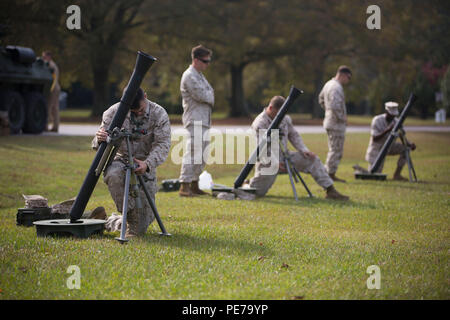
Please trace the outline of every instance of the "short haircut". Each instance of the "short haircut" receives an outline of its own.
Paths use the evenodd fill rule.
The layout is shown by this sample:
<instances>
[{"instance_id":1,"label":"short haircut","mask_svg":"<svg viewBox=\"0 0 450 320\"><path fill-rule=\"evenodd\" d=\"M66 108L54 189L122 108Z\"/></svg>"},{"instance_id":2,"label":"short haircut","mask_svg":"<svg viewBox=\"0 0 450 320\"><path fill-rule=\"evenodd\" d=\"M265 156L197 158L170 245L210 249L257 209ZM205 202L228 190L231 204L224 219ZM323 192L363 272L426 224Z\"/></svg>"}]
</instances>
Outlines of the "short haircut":
<instances>
[{"instance_id":1,"label":"short haircut","mask_svg":"<svg viewBox=\"0 0 450 320\"><path fill-rule=\"evenodd\" d=\"M140 102L144 97L144 92L142 88L138 88L135 98L130 106L131 111L132 110L136 110L140 108ZM124 94L128 87L125 87L123 91L123 95Z\"/></svg>"},{"instance_id":2,"label":"short haircut","mask_svg":"<svg viewBox=\"0 0 450 320\"><path fill-rule=\"evenodd\" d=\"M197 47L192 48L191 54L191 58L193 59L197 58L197 59L212 55L212 51L202 45L195 46Z\"/></svg>"},{"instance_id":3,"label":"short haircut","mask_svg":"<svg viewBox=\"0 0 450 320\"><path fill-rule=\"evenodd\" d=\"M352 75L352 73L349 67L344 65L343 65L339 67L337 71L337 73L345 73L351 75Z\"/></svg>"},{"instance_id":4,"label":"short haircut","mask_svg":"<svg viewBox=\"0 0 450 320\"><path fill-rule=\"evenodd\" d=\"M281 96L274 96L270 101L269 105L272 105L275 109L279 110L284 103L285 102L285 98Z\"/></svg>"}]
</instances>

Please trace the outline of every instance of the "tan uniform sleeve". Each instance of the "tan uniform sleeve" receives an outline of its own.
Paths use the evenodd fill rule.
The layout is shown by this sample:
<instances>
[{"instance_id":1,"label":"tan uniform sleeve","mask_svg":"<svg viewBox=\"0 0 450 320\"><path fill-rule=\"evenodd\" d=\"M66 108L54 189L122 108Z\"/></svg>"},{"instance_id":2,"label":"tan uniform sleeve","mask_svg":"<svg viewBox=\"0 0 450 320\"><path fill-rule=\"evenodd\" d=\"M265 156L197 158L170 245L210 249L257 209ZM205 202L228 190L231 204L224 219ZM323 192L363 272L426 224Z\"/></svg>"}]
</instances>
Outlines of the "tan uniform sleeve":
<instances>
[{"instance_id":1,"label":"tan uniform sleeve","mask_svg":"<svg viewBox=\"0 0 450 320\"><path fill-rule=\"evenodd\" d=\"M151 151L145 161L150 171L154 170L158 166L162 164L166 159L169 153L171 142L171 131L169 118L166 111L161 108L158 115L156 116L158 119L157 123L153 129L154 131L154 139L151 147Z\"/></svg>"},{"instance_id":2,"label":"tan uniform sleeve","mask_svg":"<svg viewBox=\"0 0 450 320\"><path fill-rule=\"evenodd\" d=\"M295 129L292 123L292 119L290 117L286 117L288 130L288 139L294 147L297 150L303 152L309 151L309 150L304 143L300 135Z\"/></svg>"},{"instance_id":3,"label":"tan uniform sleeve","mask_svg":"<svg viewBox=\"0 0 450 320\"><path fill-rule=\"evenodd\" d=\"M345 99L344 95L342 90L340 90L338 88L334 88L329 91L330 98L330 108L337 119L338 119L344 122L346 121Z\"/></svg>"},{"instance_id":4,"label":"tan uniform sleeve","mask_svg":"<svg viewBox=\"0 0 450 320\"><path fill-rule=\"evenodd\" d=\"M380 127L377 120L379 119L375 117L376 118L373 118L371 125L371 136L376 136L382 133L383 129L381 128Z\"/></svg>"},{"instance_id":5,"label":"tan uniform sleeve","mask_svg":"<svg viewBox=\"0 0 450 320\"><path fill-rule=\"evenodd\" d=\"M113 114L111 110L109 109L105 111L102 116L102 122L98 130L102 129L102 128L106 130L109 126L112 120L113 116ZM97 150L99 146L96 135L95 135L92 141L92 143L91 145L94 150Z\"/></svg>"},{"instance_id":6,"label":"tan uniform sleeve","mask_svg":"<svg viewBox=\"0 0 450 320\"><path fill-rule=\"evenodd\" d=\"M322 108L323 109L325 110L325 104L324 93L324 89L322 89L319 95L318 100L319 104Z\"/></svg>"},{"instance_id":7,"label":"tan uniform sleeve","mask_svg":"<svg viewBox=\"0 0 450 320\"><path fill-rule=\"evenodd\" d=\"M185 89L191 96L195 100L201 103L205 103L213 107L214 105L214 91L209 85L205 85L200 79L192 75L188 75L183 81L182 85Z\"/></svg>"}]
</instances>

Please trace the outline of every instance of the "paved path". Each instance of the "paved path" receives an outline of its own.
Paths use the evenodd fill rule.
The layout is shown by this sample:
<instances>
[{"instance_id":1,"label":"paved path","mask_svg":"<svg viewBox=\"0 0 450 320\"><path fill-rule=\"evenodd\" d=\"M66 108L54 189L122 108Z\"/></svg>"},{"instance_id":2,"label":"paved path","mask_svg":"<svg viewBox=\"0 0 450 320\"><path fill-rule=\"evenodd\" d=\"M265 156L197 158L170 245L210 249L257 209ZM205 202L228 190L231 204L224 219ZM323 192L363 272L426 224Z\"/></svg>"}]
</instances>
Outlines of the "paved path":
<instances>
[{"instance_id":1,"label":"paved path","mask_svg":"<svg viewBox=\"0 0 450 320\"><path fill-rule=\"evenodd\" d=\"M98 125L86 124L88 125L68 124L61 124L59 133L44 132L43 135L52 136L56 136L60 135L67 136L94 136L98 128ZM450 126L406 126L405 129L410 132L450 132ZM320 126L295 126L296 129L300 134L305 133L309 133L316 134L325 133L325 130ZM244 132L250 128L248 126L234 125L220 125L211 127L214 129L219 130L224 133L229 130L239 130ZM366 133L370 132L370 126L350 126L346 128L348 133ZM172 125L172 131L175 133L183 128L181 125Z\"/></svg>"}]
</instances>

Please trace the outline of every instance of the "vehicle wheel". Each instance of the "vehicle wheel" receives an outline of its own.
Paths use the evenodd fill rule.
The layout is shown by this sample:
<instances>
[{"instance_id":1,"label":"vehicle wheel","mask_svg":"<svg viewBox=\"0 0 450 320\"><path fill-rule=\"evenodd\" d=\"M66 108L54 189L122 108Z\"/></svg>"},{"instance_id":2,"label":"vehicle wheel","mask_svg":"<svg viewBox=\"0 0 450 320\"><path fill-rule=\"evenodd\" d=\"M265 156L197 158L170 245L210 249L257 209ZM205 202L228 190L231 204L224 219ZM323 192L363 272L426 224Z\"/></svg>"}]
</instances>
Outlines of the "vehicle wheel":
<instances>
[{"instance_id":1,"label":"vehicle wheel","mask_svg":"<svg viewBox=\"0 0 450 320\"><path fill-rule=\"evenodd\" d=\"M26 133L31 133L38 134L44 131L47 125L47 104L45 99L41 93L37 92L30 92L25 95L26 107L26 115L25 124L22 130Z\"/></svg>"},{"instance_id":2,"label":"vehicle wheel","mask_svg":"<svg viewBox=\"0 0 450 320\"><path fill-rule=\"evenodd\" d=\"M9 121L11 134L15 134L19 133L24 124L25 120L25 105L24 100L21 95L21 94L16 91L6 91L2 92L1 99L1 110L8 111L8 115Z\"/></svg>"}]
</instances>

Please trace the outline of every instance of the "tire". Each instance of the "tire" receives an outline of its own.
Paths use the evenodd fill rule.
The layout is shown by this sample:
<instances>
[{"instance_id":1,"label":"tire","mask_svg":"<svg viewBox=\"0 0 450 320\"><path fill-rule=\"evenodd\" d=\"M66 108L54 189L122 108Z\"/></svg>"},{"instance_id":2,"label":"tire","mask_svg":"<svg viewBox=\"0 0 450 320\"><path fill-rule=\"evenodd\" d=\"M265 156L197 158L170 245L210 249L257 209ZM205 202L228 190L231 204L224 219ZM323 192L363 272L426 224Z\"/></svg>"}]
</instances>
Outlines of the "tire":
<instances>
[{"instance_id":1,"label":"tire","mask_svg":"<svg viewBox=\"0 0 450 320\"><path fill-rule=\"evenodd\" d=\"M9 91L2 92L1 98L1 109L8 112L8 118L10 126L10 130L11 134L18 134L22 128L25 122L25 104L24 100L19 92L15 91L11 91L7 90Z\"/></svg>"},{"instance_id":2,"label":"tire","mask_svg":"<svg viewBox=\"0 0 450 320\"><path fill-rule=\"evenodd\" d=\"M26 133L38 134L44 131L47 125L47 105L46 101L44 97L41 93L37 92L30 92L25 95L26 107L27 105L26 112L25 124L23 128L23 132Z\"/></svg>"}]
</instances>

